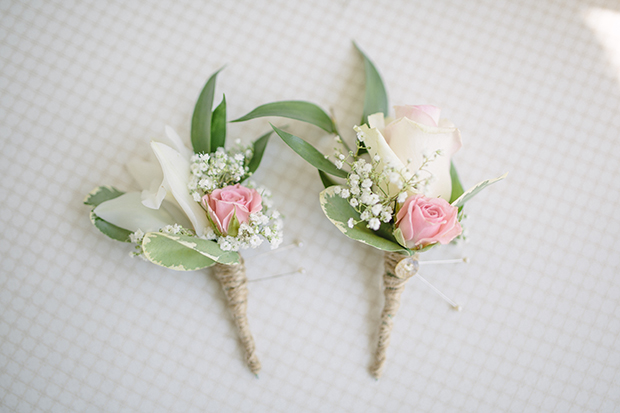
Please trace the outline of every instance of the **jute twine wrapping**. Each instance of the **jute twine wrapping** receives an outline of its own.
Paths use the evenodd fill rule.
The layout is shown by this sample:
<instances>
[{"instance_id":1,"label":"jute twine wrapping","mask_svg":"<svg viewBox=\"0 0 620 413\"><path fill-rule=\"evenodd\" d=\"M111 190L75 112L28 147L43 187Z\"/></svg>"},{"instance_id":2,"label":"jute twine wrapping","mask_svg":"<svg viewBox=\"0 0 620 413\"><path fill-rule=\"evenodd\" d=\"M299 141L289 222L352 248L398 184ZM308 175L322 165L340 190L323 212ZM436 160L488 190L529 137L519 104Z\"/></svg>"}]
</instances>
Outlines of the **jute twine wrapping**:
<instances>
[{"instance_id":1,"label":"jute twine wrapping","mask_svg":"<svg viewBox=\"0 0 620 413\"><path fill-rule=\"evenodd\" d=\"M406 283L411 277L417 273L419 266L417 254L411 257L406 257L397 253L385 252L384 260L385 272L383 276L385 301L384 307L381 316L378 343L375 355L375 359L370 371L373 376L378 379L382 375L386 358L386 354L389 343L395 317L400 306L400 298Z\"/></svg>"},{"instance_id":2,"label":"jute twine wrapping","mask_svg":"<svg viewBox=\"0 0 620 413\"><path fill-rule=\"evenodd\" d=\"M240 262L236 264L228 265L217 263L213 266L213 272L220 282L227 298L234 322L238 330L240 340L244 348L247 365L255 375L261 370L261 364L256 354L256 350L254 340L249 328L247 316L247 280L245 266L242 258L240 258Z\"/></svg>"}]
</instances>

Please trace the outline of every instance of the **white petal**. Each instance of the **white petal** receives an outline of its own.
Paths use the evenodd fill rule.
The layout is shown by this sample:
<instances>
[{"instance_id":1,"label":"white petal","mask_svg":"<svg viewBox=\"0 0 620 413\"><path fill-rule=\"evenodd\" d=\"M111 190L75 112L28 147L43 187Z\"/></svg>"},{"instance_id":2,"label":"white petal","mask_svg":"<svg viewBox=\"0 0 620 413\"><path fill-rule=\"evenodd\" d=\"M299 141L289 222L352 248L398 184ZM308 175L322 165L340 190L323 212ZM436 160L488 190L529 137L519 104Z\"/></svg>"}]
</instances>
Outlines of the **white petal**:
<instances>
[{"instance_id":1,"label":"white petal","mask_svg":"<svg viewBox=\"0 0 620 413\"><path fill-rule=\"evenodd\" d=\"M382 134L375 128L370 129L366 125L362 125L360 128L364 134L364 141L371 159L375 157L375 155L379 155L382 158L377 167L377 172L381 173L386 165L390 165L397 170L402 170L406 167L404 164L386 142L386 141ZM390 196L395 195L398 191L398 186L393 183L389 183L387 188L382 188L387 191Z\"/></svg>"},{"instance_id":2,"label":"white petal","mask_svg":"<svg viewBox=\"0 0 620 413\"><path fill-rule=\"evenodd\" d=\"M206 229L210 226L204 210L198 203L194 201L188 190L188 184L190 176L190 168L189 161L178 152L172 148L164 144L155 142L150 142L155 154L161 165L164 176L164 186L172 195L191 222L198 236L204 235Z\"/></svg>"},{"instance_id":3,"label":"white petal","mask_svg":"<svg viewBox=\"0 0 620 413\"><path fill-rule=\"evenodd\" d=\"M384 113L380 112L368 116L368 126L371 128L375 128L379 130L382 130L385 126L385 122Z\"/></svg>"},{"instance_id":4,"label":"white petal","mask_svg":"<svg viewBox=\"0 0 620 413\"><path fill-rule=\"evenodd\" d=\"M175 221L171 214L162 209L157 210L148 208L142 205L140 192L130 192L108 201L103 202L94 209L95 214L109 223L133 232L139 229L145 232L156 231L165 226L174 224Z\"/></svg>"},{"instance_id":5,"label":"white petal","mask_svg":"<svg viewBox=\"0 0 620 413\"><path fill-rule=\"evenodd\" d=\"M163 177L159 180L153 180L149 188L142 191L141 196L143 205L149 208L155 209L159 209L163 200L165 199L168 192L164 184Z\"/></svg>"},{"instance_id":6,"label":"white petal","mask_svg":"<svg viewBox=\"0 0 620 413\"><path fill-rule=\"evenodd\" d=\"M429 197L440 197L449 201L451 194L450 157L461 147L460 132L454 127L430 127L417 123L406 118L401 118L389 125L391 138L390 146L407 167L410 172L415 173L423 163L423 153L428 152L434 152L442 149L443 155L428 163L425 169L434 175L435 180L428 187L425 195ZM408 159L412 161L407 163Z\"/></svg>"},{"instance_id":7,"label":"white petal","mask_svg":"<svg viewBox=\"0 0 620 413\"><path fill-rule=\"evenodd\" d=\"M166 124L165 129L167 138L155 139L155 141L166 144L181 154L185 159L189 160L192 154L192 153L184 144L180 137L174 129L167 125Z\"/></svg>"}]
</instances>

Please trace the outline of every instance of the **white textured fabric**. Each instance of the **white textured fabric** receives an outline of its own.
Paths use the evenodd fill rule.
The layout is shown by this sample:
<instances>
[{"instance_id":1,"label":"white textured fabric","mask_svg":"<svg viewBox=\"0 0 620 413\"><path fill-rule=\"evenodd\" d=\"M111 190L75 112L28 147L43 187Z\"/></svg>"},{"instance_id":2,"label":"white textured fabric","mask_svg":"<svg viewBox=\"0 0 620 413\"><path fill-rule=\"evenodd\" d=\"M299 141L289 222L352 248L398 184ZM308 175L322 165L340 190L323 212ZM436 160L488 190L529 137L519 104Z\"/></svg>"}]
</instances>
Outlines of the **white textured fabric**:
<instances>
[{"instance_id":1,"label":"white textured fabric","mask_svg":"<svg viewBox=\"0 0 620 413\"><path fill-rule=\"evenodd\" d=\"M618 36L620 9L616 1L337 1L53 1L0 1L0 411L153 412L450 412L611 412L620 410L620 179L620 76ZM138 190L124 166L132 157L147 158L148 143L170 125L188 145L192 107L207 77L225 65L218 77L216 100L225 92L231 120L270 100L304 99L333 110L344 138L352 140L362 112L364 71L352 39L376 62L388 90L391 104L434 104L462 131L463 147L454 158L465 187L509 171L508 179L485 190L466 206L469 242L461 248L443 247L422 256L422 260L470 256L469 265L422 266L419 273L464 307L457 313L416 278L408 282L393 333L385 373L378 383L369 375L381 307L382 253L347 239L323 217L318 200L321 184L316 172L273 136L255 180L272 188L275 203L286 217L286 245L300 238L305 246L265 255L266 249L244 253L250 280L306 269L306 273L249 283L248 317L263 367L258 380L248 370L219 286L209 272L177 273L128 256L131 246L108 239L91 226L82 198L96 186L106 184L125 190ZM229 138L248 142L269 130L266 119L229 125ZM334 143L314 128L273 118L279 127L285 124L329 153Z\"/></svg>"}]
</instances>

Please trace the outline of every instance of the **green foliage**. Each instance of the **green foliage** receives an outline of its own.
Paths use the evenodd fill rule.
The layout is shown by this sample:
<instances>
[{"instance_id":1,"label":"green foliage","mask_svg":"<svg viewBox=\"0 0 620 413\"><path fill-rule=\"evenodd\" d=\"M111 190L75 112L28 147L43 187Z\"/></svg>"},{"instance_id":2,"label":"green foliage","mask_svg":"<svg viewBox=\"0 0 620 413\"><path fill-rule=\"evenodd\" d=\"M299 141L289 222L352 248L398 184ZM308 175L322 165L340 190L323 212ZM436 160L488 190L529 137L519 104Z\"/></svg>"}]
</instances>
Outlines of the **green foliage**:
<instances>
[{"instance_id":1,"label":"green foliage","mask_svg":"<svg viewBox=\"0 0 620 413\"><path fill-rule=\"evenodd\" d=\"M123 242L130 242L129 236L132 232L114 225L98 217L92 210L90 214L90 219L94 226L104 234L109 237L115 240Z\"/></svg>"},{"instance_id":2,"label":"green foliage","mask_svg":"<svg viewBox=\"0 0 620 413\"><path fill-rule=\"evenodd\" d=\"M109 186L99 186L94 189L86 196L84 200L84 204L89 205L95 207L104 202L118 197L124 194L124 192L120 191L113 187Z\"/></svg>"},{"instance_id":3,"label":"green foliage","mask_svg":"<svg viewBox=\"0 0 620 413\"><path fill-rule=\"evenodd\" d=\"M506 174L496 178L483 181L479 183L462 194L458 199L451 203L454 206L461 208L465 203L476 195L485 188L490 185L503 179L507 176L507 172Z\"/></svg>"},{"instance_id":4,"label":"green foliage","mask_svg":"<svg viewBox=\"0 0 620 413\"><path fill-rule=\"evenodd\" d=\"M450 169L450 173L452 186L452 190L450 199L450 203L454 202L457 199L464 193L464 190L456 170L454 163L451 161Z\"/></svg>"},{"instance_id":5,"label":"green foliage","mask_svg":"<svg viewBox=\"0 0 620 413\"><path fill-rule=\"evenodd\" d=\"M155 232L146 233L141 244L146 258L150 261L158 265L168 268L181 271L190 271L212 266L216 261L225 264L231 264L239 262L239 254L235 252L221 250L216 242L202 239L185 235L177 235Z\"/></svg>"},{"instance_id":6,"label":"green foliage","mask_svg":"<svg viewBox=\"0 0 620 413\"><path fill-rule=\"evenodd\" d=\"M218 147L225 147L226 133L226 99L224 94L221 102L212 113L211 126L211 133L210 152L215 152Z\"/></svg>"},{"instance_id":7,"label":"green foliage","mask_svg":"<svg viewBox=\"0 0 620 413\"><path fill-rule=\"evenodd\" d=\"M337 185L337 183L329 176L324 172L320 170L318 170L319 175L322 183L323 183L324 187L327 188L331 186Z\"/></svg>"},{"instance_id":8,"label":"green foliage","mask_svg":"<svg viewBox=\"0 0 620 413\"><path fill-rule=\"evenodd\" d=\"M334 192L334 188L331 187L324 190L320 194L320 201L323 211L329 220L344 234L350 238L384 251L397 252L407 255L412 255L414 252L398 244L393 237L385 238L390 235L381 236L377 233L366 227L365 223L361 222L350 228L347 221L351 218L356 221L361 220L359 215L346 199L342 198Z\"/></svg>"},{"instance_id":9,"label":"green foliage","mask_svg":"<svg viewBox=\"0 0 620 413\"><path fill-rule=\"evenodd\" d=\"M212 110L217 74L223 69L220 69L211 76L205 85L198 99L194 109L191 125L191 140L194 153L210 153L212 145L211 143L212 121L213 114Z\"/></svg>"},{"instance_id":10,"label":"green foliage","mask_svg":"<svg viewBox=\"0 0 620 413\"><path fill-rule=\"evenodd\" d=\"M90 219L94 226L104 234L112 239L123 242L130 242L129 237L131 231L116 226L104 220L91 211L90 215ZM99 186L91 191L84 200L84 204L92 206L93 209L103 202L116 198L124 194L125 193L110 186Z\"/></svg>"},{"instance_id":11,"label":"green foliage","mask_svg":"<svg viewBox=\"0 0 620 413\"><path fill-rule=\"evenodd\" d=\"M298 120L312 124L330 133L337 133L335 125L329 115L318 106L312 103L304 101L280 101L261 105L247 114L231 122L239 122L262 117L274 116L288 118Z\"/></svg>"},{"instance_id":12,"label":"green foliage","mask_svg":"<svg viewBox=\"0 0 620 413\"><path fill-rule=\"evenodd\" d=\"M274 130L283 140L290 147L304 159L313 166L322 171L335 176L343 178L347 177L347 172L337 168L333 163L326 159L324 155L311 145L300 138L284 131L272 125L271 125Z\"/></svg>"},{"instance_id":13,"label":"green foliage","mask_svg":"<svg viewBox=\"0 0 620 413\"><path fill-rule=\"evenodd\" d=\"M263 155L268 143L270 137L273 131L269 131L257 139L253 144L253 155L248 165L250 175L255 172L259 166L262 160Z\"/></svg>"},{"instance_id":14,"label":"green foliage","mask_svg":"<svg viewBox=\"0 0 620 413\"><path fill-rule=\"evenodd\" d=\"M388 100L386 90L380 75L378 71L372 62L364 53L357 44L353 42L354 45L363 58L365 71L365 87L364 106L362 120L362 124L367 124L369 115L381 112L386 116L388 115Z\"/></svg>"}]
</instances>

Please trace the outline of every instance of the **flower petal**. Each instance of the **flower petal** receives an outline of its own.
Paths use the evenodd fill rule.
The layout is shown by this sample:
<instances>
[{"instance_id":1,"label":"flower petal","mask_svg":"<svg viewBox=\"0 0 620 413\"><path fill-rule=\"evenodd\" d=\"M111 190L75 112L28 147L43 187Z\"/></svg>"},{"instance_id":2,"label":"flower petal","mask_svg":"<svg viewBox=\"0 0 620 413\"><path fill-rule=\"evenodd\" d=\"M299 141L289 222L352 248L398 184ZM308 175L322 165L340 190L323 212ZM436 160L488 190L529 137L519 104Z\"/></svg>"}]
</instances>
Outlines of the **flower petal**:
<instances>
[{"instance_id":1,"label":"flower petal","mask_svg":"<svg viewBox=\"0 0 620 413\"><path fill-rule=\"evenodd\" d=\"M190 178L190 168L189 161L178 152L169 146L158 142L151 142L152 148L161 166L164 176L164 180L163 185L172 195L191 222L197 235L202 236L210 226L204 210L197 202L195 202L190 194L187 186Z\"/></svg>"},{"instance_id":2,"label":"flower petal","mask_svg":"<svg viewBox=\"0 0 620 413\"><path fill-rule=\"evenodd\" d=\"M371 128L375 128L379 130L382 130L385 126L385 118L383 112L378 112L380 113L373 114L368 116L368 126Z\"/></svg>"},{"instance_id":3,"label":"flower petal","mask_svg":"<svg viewBox=\"0 0 620 413\"><path fill-rule=\"evenodd\" d=\"M368 128L365 124L360 127L364 137L364 141L371 159L376 155L380 156L381 160L378 165L376 170L378 173L382 172L386 165L390 165L397 170L403 170L406 166L387 143L385 139L378 129L374 128ZM397 185L393 183L388 183L387 187L381 188L391 194L396 194L399 190Z\"/></svg>"},{"instance_id":4,"label":"flower petal","mask_svg":"<svg viewBox=\"0 0 620 413\"><path fill-rule=\"evenodd\" d=\"M409 119L421 124L434 127L438 126L441 109L431 105L404 105L400 106L394 106L396 118L406 117Z\"/></svg>"},{"instance_id":5,"label":"flower petal","mask_svg":"<svg viewBox=\"0 0 620 413\"><path fill-rule=\"evenodd\" d=\"M174 129L167 125L166 124L165 129L167 139L163 138L155 139L155 141L166 144L181 154L184 158L189 160L192 155L192 151L187 148L179 136Z\"/></svg>"},{"instance_id":6,"label":"flower petal","mask_svg":"<svg viewBox=\"0 0 620 413\"><path fill-rule=\"evenodd\" d=\"M394 153L398 154L403 164L407 164L407 169L412 173L417 172L423 163L423 156L425 152L434 152L440 150L444 153L428 163L424 169L432 174L435 179L428 186L425 195L429 197L440 197L449 201L451 194L450 158L461 146L460 132L455 128L430 127L422 125L407 118L402 118L393 122L386 127L392 137L390 145Z\"/></svg>"},{"instance_id":7,"label":"flower petal","mask_svg":"<svg viewBox=\"0 0 620 413\"><path fill-rule=\"evenodd\" d=\"M156 231L165 226L174 224L175 220L168 212L162 209L153 209L145 207L141 201L141 196L139 192L129 192L118 197L102 203L93 210L95 214L106 221L121 228L134 232L139 229L145 232Z\"/></svg>"}]
</instances>

